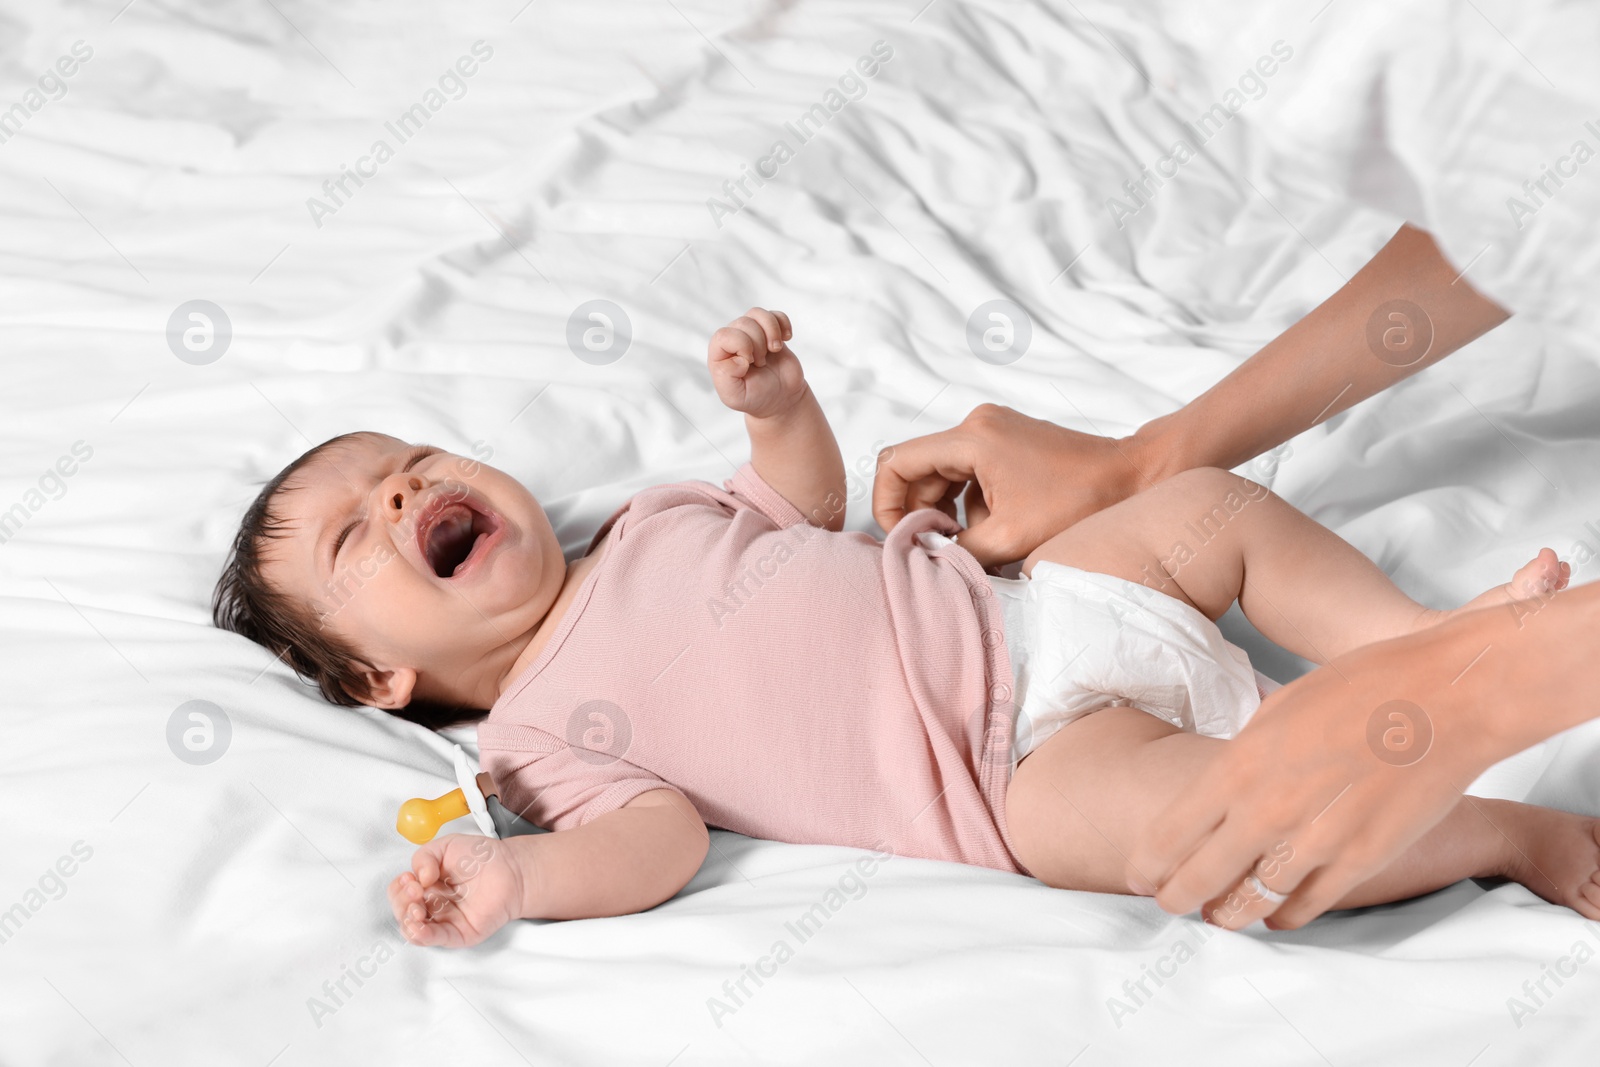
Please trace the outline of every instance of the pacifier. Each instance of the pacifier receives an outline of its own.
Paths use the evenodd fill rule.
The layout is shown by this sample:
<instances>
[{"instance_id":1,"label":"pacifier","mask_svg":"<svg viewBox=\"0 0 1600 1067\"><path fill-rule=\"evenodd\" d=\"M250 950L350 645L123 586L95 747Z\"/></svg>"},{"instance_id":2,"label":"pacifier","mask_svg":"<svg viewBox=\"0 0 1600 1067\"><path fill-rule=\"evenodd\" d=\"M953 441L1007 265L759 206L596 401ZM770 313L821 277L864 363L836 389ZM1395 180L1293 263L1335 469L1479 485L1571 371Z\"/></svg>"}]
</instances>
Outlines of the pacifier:
<instances>
[{"instance_id":1,"label":"pacifier","mask_svg":"<svg viewBox=\"0 0 1600 1067\"><path fill-rule=\"evenodd\" d=\"M400 806L396 826L401 836L414 844L420 845L432 840L444 824L469 814L485 836L499 837L494 821L488 809L487 798L497 797L498 789L488 772L474 773L464 750L457 744L454 748L453 758L458 788L436 798L411 798Z\"/></svg>"}]
</instances>

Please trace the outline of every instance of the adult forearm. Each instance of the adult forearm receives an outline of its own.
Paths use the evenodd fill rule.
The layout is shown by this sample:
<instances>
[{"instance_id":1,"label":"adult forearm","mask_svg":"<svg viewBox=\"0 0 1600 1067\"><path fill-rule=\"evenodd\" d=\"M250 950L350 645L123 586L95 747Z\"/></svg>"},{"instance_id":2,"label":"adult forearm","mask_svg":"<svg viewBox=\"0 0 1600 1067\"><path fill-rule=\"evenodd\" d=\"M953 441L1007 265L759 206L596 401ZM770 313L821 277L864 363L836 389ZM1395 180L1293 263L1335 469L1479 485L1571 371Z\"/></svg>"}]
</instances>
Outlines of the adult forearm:
<instances>
[{"instance_id":1,"label":"adult forearm","mask_svg":"<svg viewBox=\"0 0 1600 1067\"><path fill-rule=\"evenodd\" d=\"M1418 767L1446 776L1439 783L1464 790L1471 779L1492 764L1600 714L1600 583L1590 583L1519 604L1499 605L1459 614L1433 627L1350 651L1296 682L1340 705L1345 711L1325 740L1332 751L1348 755L1360 750L1360 742L1342 732L1348 728L1359 732L1398 713L1394 721L1431 738Z\"/></svg>"},{"instance_id":2,"label":"adult forearm","mask_svg":"<svg viewBox=\"0 0 1600 1067\"><path fill-rule=\"evenodd\" d=\"M1462 665L1483 653L1448 689L1464 689L1455 699L1458 709L1490 735L1499 759L1513 754L1551 736L1600 715L1600 582L1592 582L1511 608L1492 608L1471 612L1452 620L1455 655L1468 657Z\"/></svg>"},{"instance_id":3,"label":"adult forearm","mask_svg":"<svg viewBox=\"0 0 1600 1067\"><path fill-rule=\"evenodd\" d=\"M1147 423L1132 438L1146 476L1152 481L1197 466L1235 467L1442 359L1508 318L1506 311L1474 289L1444 257L1428 233L1407 225L1401 228L1367 265L1328 299L1185 408Z\"/></svg>"}]
</instances>

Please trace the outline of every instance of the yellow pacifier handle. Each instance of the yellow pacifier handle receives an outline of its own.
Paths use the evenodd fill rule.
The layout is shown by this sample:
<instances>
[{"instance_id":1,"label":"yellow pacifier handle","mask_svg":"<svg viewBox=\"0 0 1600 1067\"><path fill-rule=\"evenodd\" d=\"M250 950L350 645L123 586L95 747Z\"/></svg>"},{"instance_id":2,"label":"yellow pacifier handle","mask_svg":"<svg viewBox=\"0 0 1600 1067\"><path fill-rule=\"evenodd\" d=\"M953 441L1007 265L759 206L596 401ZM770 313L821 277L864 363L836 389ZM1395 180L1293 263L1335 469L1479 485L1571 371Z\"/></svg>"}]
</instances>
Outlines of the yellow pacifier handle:
<instances>
[{"instance_id":1,"label":"yellow pacifier handle","mask_svg":"<svg viewBox=\"0 0 1600 1067\"><path fill-rule=\"evenodd\" d=\"M400 807L397 822L397 830L406 840L419 845L431 841L443 824L469 814L469 808L462 789L458 788L435 799L415 798L408 800Z\"/></svg>"}]
</instances>

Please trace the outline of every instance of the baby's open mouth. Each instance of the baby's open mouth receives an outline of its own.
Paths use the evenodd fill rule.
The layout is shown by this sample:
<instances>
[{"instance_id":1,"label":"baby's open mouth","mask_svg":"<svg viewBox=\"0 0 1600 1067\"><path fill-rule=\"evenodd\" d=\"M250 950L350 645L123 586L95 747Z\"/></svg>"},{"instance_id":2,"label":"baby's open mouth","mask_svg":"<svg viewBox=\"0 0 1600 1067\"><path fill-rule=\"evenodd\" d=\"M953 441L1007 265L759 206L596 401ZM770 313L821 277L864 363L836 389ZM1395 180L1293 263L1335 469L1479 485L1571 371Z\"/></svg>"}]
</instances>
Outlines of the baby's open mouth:
<instances>
[{"instance_id":1,"label":"baby's open mouth","mask_svg":"<svg viewBox=\"0 0 1600 1067\"><path fill-rule=\"evenodd\" d=\"M417 538L423 557L438 577L446 579L454 578L467 566L483 555L502 524L496 517L463 502L455 501L427 508L417 532Z\"/></svg>"}]
</instances>

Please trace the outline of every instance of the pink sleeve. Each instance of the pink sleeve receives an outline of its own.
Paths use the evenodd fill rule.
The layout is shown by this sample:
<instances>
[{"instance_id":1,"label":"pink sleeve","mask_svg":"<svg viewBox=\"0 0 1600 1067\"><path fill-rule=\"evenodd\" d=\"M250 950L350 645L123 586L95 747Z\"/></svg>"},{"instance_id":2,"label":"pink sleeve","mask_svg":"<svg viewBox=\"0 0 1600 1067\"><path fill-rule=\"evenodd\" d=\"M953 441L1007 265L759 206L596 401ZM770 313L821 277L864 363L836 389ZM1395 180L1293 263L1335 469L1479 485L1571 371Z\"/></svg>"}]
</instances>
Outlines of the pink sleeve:
<instances>
[{"instance_id":1,"label":"pink sleeve","mask_svg":"<svg viewBox=\"0 0 1600 1067\"><path fill-rule=\"evenodd\" d=\"M532 727L483 723L479 727L482 767L489 772L500 791L501 805L537 825L555 831L573 829L620 808L641 794L658 789L680 790L648 771L617 757L573 746L546 732Z\"/></svg>"},{"instance_id":2,"label":"pink sleeve","mask_svg":"<svg viewBox=\"0 0 1600 1067\"><path fill-rule=\"evenodd\" d=\"M737 470L733 477L724 483L725 490L734 496L738 502L758 512L770 520L780 529L806 522L805 516L757 473L752 464L747 462Z\"/></svg>"}]
</instances>

